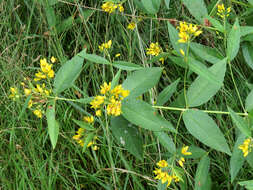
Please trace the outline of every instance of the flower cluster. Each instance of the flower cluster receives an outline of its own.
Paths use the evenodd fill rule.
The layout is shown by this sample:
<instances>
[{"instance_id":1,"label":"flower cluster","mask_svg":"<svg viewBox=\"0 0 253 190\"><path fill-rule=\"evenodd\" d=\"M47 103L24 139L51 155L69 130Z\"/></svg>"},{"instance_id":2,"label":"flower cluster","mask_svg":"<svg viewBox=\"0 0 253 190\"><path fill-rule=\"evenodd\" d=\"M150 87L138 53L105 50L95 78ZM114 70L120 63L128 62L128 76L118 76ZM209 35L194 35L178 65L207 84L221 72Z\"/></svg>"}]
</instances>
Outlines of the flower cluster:
<instances>
[{"instance_id":1,"label":"flower cluster","mask_svg":"<svg viewBox=\"0 0 253 190\"><path fill-rule=\"evenodd\" d=\"M201 29L200 31L196 25L188 24L185 22L180 22L180 26L178 27L179 29L179 38L181 38L177 41L180 43L185 43L189 42L192 38L192 37L196 37L200 35L202 33Z\"/></svg>"},{"instance_id":2,"label":"flower cluster","mask_svg":"<svg viewBox=\"0 0 253 190\"><path fill-rule=\"evenodd\" d=\"M102 52L107 49L110 49L111 48L112 42L111 40L107 41L109 42L103 43L100 45L99 46L99 50Z\"/></svg>"},{"instance_id":3,"label":"flower cluster","mask_svg":"<svg viewBox=\"0 0 253 190\"><path fill-rule=\"evenodd\" d=\"M149 55L157 56L161 53L162 53L163 50L162 49L159 45L157 41L156 43L151 43L149 48L147 48L147 53L146 51L147 55ZM161 61L163 65L164 61L164 58L163 57L158 60Z\"/></svg>"},{"instance_id":4,"label":"flower cluster","mask_svg":"<svg viewBox=\"0 0 253 190\"><path fill-rule=\"evenodd\" d=\"M156 164L159 168L157 168L153 171L156 176L155 179L161 180L162 184L166 183L167 181L167 187L168 187L174 179L175 182L179 182L180 180L178 176L171 170L170 171L169 166L167 162L168 161L162 160L160 161Z\"/></svg>"},{"instance_id":5,"label":"flower cluster","mask_svg":"<svg viewBox=\"0 0 253 190\"><path fill-rule=\"evenodd\" d=\"M100 7L106 12L111 13L115 12L116 8L117 10L117 7L120 12L124 12L124 6L123 8L122 4L116 4L110 1L109 1L105 3Z\"/></svg>"},{"instance_id":6,"label":"flower cluster","mask_svg":"<svg viewBox=\"0 0 253 190\"><path fill-rule=\"evenodd\" d=\"M85 129L81 128L79 128L76 133L77 134L72 137L80 146L84 147L84 140L86 136L85 131ZM92 147L93 150L98 150L99 148L96 144L96 140L99 138L96 136L94 136L93 140L88 143L87 146L88 147ZM94 124L94 117L92 116L87 116L83 118L84 121L89 124L92 125Z\"/></svg>"},{"instance_id":7,"label":"flower cluster","mask_svg":"<svg viewBox=\"0 0 253 190\"><path fill-rule=\"evenodd\" d=\"M183 148L182 146L181 153L183 155L187 155L185 156L189 155L193 155L192 154L191 152L187 152L189 148L189 146L184 146ZM180 157L179 161L178 162L178 163L182 168L185 161L184 157Z\"/></svg>"},{"instance_id":8,"label":"flower cluster","mask_svg":"<svg viewBox=\"0 0 253 190\"><path fill-rule=\"evenodd\" d=\"M252 151L252 149L253 145L252 140L251 138L247 138L243 143L243 144L238 147L238 148L242 150L244 158L245 157Z\"/></svg>"},{"instance_id":9,"label":"flower cluster","mask_svg":"<svg viewBox=\"0 0 253 190\"><path fill-rule=\"evenodd\" d=\"M16 100L22 97L29 98L28 104L27 106L34 114L36 116L39 118L42 118L44 112L42 108L46 106L48 96L50 95L52 91L51 88L48 88L45 82L41 83L40 85L39 81L40 82L44 79L50 79L54 77L54 71L52 68L52 64L49 64L45 58L40 60L40 71L39 71L35 74L35 78L32 80L36 82L34 85L32 82L29 78L24 78L24 81L20 83L22 87L22 90L18 90L18 88L16 87L11 87L10 89L10 93L9 97L13 99L14 100ZM56 62L56 58L52 57L51 58L51 63L55 63ZM23 90L23 94L21 93Z\"/></svg>"},{"instance_id":10,"label":"flower cluster","mask_svg":"<svg viewBox=\"0 0 253 190\"><path fill-rule=\"evenodd\" d=\"M231 12L231 7L229 7L226 9L225 10L224 4L219 4L218 7L218 11L217 15L221 17L222 18L228 17L230 12Z\"/></svg>"},{"instance_id":11,"label":"flower cluster","mask_svg":"<svg viewBox=\"0 0 253 190\"><path fill-rule=\"evenodd\" d=\"M91 108L95 109L96 113L97 116L101 116L101 109L105 107L106 107L106 111L108 115L119 116L121 113L121 102L124 98L128 96L130 92L128 90L124 90L122 87L122 85L117 85L115 88L111 89L111 81L108 85L105 81L104 84L100 86L100 94L102 94L97 96L89 103L91 104Z\"/></svg>"},{"instance_id":12,"label":"flower cluster","mask_svg":"<svg viewBox=\"0 0 253 190\"><path fill-rule=\"evenodd\" d=\"M52 64L49 64L46 59L46 58L42 59L40 61L40 67L41 71L40 71L35 74L36 78L35 76L34 81L36 81L36 82L41 80L42 79L46 79L47 77L49 78L53 78L54 76L54 70L52 68ZM57 58L52 57L51 60L52 63L55 63L56 59Z\"/></svg>"}]
</instances>

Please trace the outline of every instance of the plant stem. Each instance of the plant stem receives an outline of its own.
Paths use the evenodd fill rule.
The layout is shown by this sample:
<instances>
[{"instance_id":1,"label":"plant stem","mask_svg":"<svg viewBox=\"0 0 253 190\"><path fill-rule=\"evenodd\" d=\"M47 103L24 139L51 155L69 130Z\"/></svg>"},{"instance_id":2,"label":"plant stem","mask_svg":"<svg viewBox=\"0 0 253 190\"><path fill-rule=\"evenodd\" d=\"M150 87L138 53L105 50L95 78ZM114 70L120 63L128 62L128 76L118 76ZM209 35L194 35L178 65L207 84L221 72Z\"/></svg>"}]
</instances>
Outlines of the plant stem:
<instances>
[{"instance_id":1,"label":"plant stem","mask_svg":"<svg viewBox=\"0 0 253 190\"><path fill-rule=\"evenodd\" d=\"M185 112L183 111L191 110L191 109L185 108L170 107L158 106L151 106L154 108L160 109L171 110L176 111L180 111ZM221 111L211 110L201 110L194 108L196 109L192 109L192 110L197 110L202 111L206 113L219 114L230 115L230 112ZM242 116L248 116L248 113L246 112L244 113L235 113Z\"/></svg>"}]
</instances>

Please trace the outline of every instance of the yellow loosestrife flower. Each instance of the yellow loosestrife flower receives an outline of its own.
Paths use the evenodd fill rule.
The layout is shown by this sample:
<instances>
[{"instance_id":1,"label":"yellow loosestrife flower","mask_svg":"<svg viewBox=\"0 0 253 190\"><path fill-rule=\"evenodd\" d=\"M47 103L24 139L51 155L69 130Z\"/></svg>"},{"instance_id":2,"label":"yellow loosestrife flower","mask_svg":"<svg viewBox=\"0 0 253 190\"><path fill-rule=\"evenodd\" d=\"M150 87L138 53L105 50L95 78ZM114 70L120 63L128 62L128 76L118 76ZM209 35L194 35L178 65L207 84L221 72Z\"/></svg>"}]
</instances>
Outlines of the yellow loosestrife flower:
<instances>
[{"instance_id":1,"label":"yellow loosestrife flower","mask_svg":"<svg viewBox=\"0 0 253 190\"><path fill-rule=\"evenodd\" d=\"M196 37L200 35L202 32L203 31L199 30L197 26L192 24L188 24L185 22L180 22L179 25L179 27L176 27L179 29L179 33L178 35L180 39L177 41L180 43L186 43L191 40L192 37Z\"/></svg>"},{"instance_id":2,"label":"yellow loosestrife flower","mask_svg":"<svg viewBox=\"0 0 253 190\"><path fill-rule=\"evenodd\" d=\"M229 7L226 9L224 5L225 4L219 4L218 6L218 10L217 15L222 18L224 19L224 18L229 16L229 14L231 11L231 7Z\"/></svg>"},{"instance_id":3,"label":"yellow loosestrife flower","mask_svg":"<svg viewBox=\"0 0 253 190\"><path fill-rule=\"evenodd\" d=\"M136 27L136 23L134 22L132 22L128 24L127 29L134 30Z\"/></svg>"},{"instance_id":4,"label":"yellow loosestrife flower","mask_svg":"<svg viewBox=\"0 0 253 190\"><path fill-rule=\"evenodd\" d=\"M245 157L251 152L253 146L252 141L252 139L251 138L247 138L243 143L243 144L238 147L238 148L242 150L244 158Z\"/></svg>"},{"instance_id":5,"label":"yellow loosestrife flower","mask_svg":"<svg viewBox=\"0 0 253 190\"><path fill-rule=\"evenodd\" d=\"M167 161L163 160L162 160L158 162L157 165L158 167L163 168L168 166L168 165Z\"/></svg>"},{"instance_id":6,"label":"yellow loosestrife flower","mask_svg":"<svg viewBox=\"0 0 253 190\"><path fill-rule=\"evenodd\" d=\"M34 115L35 115L39 118L42 118L42 111L39 109L37 109L33 111Z\"/></svg>"},{"instance_id":7,"label":"yellow loosestrife flower","mask_svg":"<svg viewBox=\"0 0 253 190\"><path fill-rule=\"evenodd\" d=\"M110 14L114 12L115 10L115 8L116 10L118 6L112 2L108 2L104 3L101 7L104 11L109 13Z\"/></svg>"},{"instance_id":8,"label":"yellow loosestrife flower","mask_svg":"<svg viewBox=\"0 0 253 190\"><path fill-rule=\"evenodd\" d=\"M90 103L91 107L95 109L95 112L97 116L101 116L101 109L103 109L106 105L106 112L108 115L119 116L121 113L121 101L128 96L130 92L128 90L124 90L122 87L122 85L117 85L115 88L111 89L111 81L108 85L105 81L104 84L100 86L100 91L101 95L96 96Z\"/></svg>"},{"instance_id":9,"label":"yellow loosestrife flower","mask_svg":"<svg viewBox=\"0 0 253 190\"><path fill-rule=\"evenodd\" d=\"M100 45L99 46L99 50L102 52L107 49L110 49L112 44L112 40L107 41L109 42L103 43Z\"/></svg>"},{"instance_id":10,"label":"yellow loosestrife flower","mask_svg":"<svg viewBox=\"0 0 253 190\"><path fill-rule=\"evenodd\" d=\"M9 98L13 99L14 101L20 97L18 90L16 87L11 87L10 89L10 93Z\"/></svg>"},{"instance_id":11,"label":"yellow loosestrife flower","mask_svg":"<svg viewBox=\"0 0 253 190\"><path fill-rule=\"evenodd\" d=\"M46 79L47 77L49 78L53 78L54 76L54 70L52 68L52 64L49 64L46 59L46 58L42 59L40 61L40 67L41 71L37 72L35 75L34 81L36 82L42 80L42 79ZM52 57L51 60L51 61L53 64L56 60L56 58Z\"/></svg>"},{"instance_id":12,"label":"yellow loosestrife flower","mask_svg":"<svg viewBox=\"0 0 253 190\"><path fill-rule=\"evenodd\" d=\"M168 165L167 161L163 160L162 160L160 161L156 164L156 165L161 168L154 168L156 169L152 172L156 175L154 179L161 180L161 182L162 184L167 183L167 188L171 184L174 179L175 182L179 182L179 177L177 176L172 172L171 171L173 170L168 169Z\"/></svg>"},{"instance_id":13,"label":"yellow loosestrife flower","mask_svg":"<svg viewBox=\"0 0 253 190\"><path fill-rule=\"evenodd\" d=\"M93 123L94 121L94 117L92 116L88 117L90 116L87 116L82 119L88 123Z\"/></svg>"},{"instance_id":14,"label":"yellow loosestrife flower","mask_svg":"<svg viewBox=\"0 0 253 190\"><path fill-rule=\"evenodd\" d=\"M50 60L52 63L55 63L57 60L53 55Z\"/></svg>"},{"instance_id":15,"label":"yellow loosestrife flower","mask_svg":"<svg viewBox=\"0 0 253 190\"><path fill-rule=\"evenodd\" d=\"M189 148L189 146L185 146L181 149L181 153L184 155L192 155L192 153L191 152L187 152Z\"/></svg>"},{"instance_id":16,"label":"yellow loosestrife flower","mask_svg":"<svg viewBox=\"0 0 253 190\"><path fill-rule=\"evenodd\" d=\"M158 42L154 43L151 43L149 48L147 48L147 55L149 55L158 56L162 51L162 50L159 46Z\"/></svg>"}]
</instances>

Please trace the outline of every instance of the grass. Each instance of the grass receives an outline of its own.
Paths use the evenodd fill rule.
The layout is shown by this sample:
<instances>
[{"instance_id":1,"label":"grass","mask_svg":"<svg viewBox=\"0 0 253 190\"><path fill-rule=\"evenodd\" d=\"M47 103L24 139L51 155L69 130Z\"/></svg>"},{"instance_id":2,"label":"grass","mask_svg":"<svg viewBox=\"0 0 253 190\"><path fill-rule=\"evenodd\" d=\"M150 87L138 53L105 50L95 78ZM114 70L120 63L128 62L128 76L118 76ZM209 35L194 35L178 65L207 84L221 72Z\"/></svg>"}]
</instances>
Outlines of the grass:
<instances>
[{"instance_id":1,"label":"grass","mask_svg":"<svg viewBox=\"0 0 253 190\"><path fill-rule=\"evenodd\" d=\"M144 66L162 66L165 71L160 80L158 86L144 96L145 101L152 104L157 97L159 92L178 78L183 78L184 69L166 59L164 66L159 61L152 64L146 63L150 58L145 52L150 43L158 41L164 51L172 52L166 22L156 18L170 18L195 22L180 1L172 1L170 11L163 5L154 19L143 17L138 26L138 30L133 32L126 29L127 24L132 18L128 15L111 15L100 11L101 2L93 0L79 1L57 1L52 10L44 8L42 1L30 0L7 1L0 1L0 32L1 36L0 55L0 189L104 189L141 190L156 189L156 183L152 172L157 161L168 156L167 150L160 146L156 138L150 131L140 128L138 129L143 138L144 146L144 161L138 160L125 149L117 143L110 132L107 136L100 133L99 151L88 150L83 154L81 147L74 142L72 138L78 128L71 119L80 119L91 109L86 105L62 101L57 106L57 118L60 123L60 133L56 148L52 151L45 119L39 120L29 111L22 111L22 104L11 101L8 97L10 86L19 85L25 76L31 78L38 67L40 58L54 56L59 60L55 67L59 69L62 64L86 47L89 53L99 54L98 45L111 39L113 43L113 47L110 53L112 60L117 53L121 54L120 59ZM179 123L179 133L176 144L191 144L208 151L211 159L210 175L212 180L212 189L243 189L236 182L252 178L252 170L249 164L245 164L234 183L230 183L229 164L229 156L206 147L187 132L183 122L179 122L179 112L163 110L161 112L165 118L170 120L175 127ZM85 95L93 96L98 94L100 85L105 81L111 81L117 70L87 62L80 76L75 83L76 87L65 91L64 98L75 98ZM227 110L227 105L239 112L241 108L231 78L227 72L225 79L224 86L215 97L200 109ZM243 100L247 97L249 89L246 83L252 81L251 71L246 67L242 53L239 53L232 65L238 89ZM211 115L222 131L231 149L233 148L237 131L230 118L225 115ZM196 170L199 159L193 159L187 162L187 189L193 189ZM222 50L223 46L212 32L205 32L198 42L211 46L215 43L215 48ZM125 4L125 12L138 15L143 14L136 10L132 0L128 0ZM183 102L176 98L182 93L178 91L172 96L171 100L167 105L179 106ZM238 16L242 15L244 7L233 2L234 9L239 10ZM49 27L51 22L56 21L59 32ZM128 72L124 71L120 78L120 84L126 77ZM196 78L194 73L187 81L188 85ZM108 138L113 146L111 151L108 146ZM183 88L183 83L181 79L178 90ZM178 189L178 187L172 185L171 189ZM82 5L92 8L86 10ZM211 1L206 1L207 5L211 5ZM113 172L112 163L115 168Z\"/></svg>"}]
</instances>

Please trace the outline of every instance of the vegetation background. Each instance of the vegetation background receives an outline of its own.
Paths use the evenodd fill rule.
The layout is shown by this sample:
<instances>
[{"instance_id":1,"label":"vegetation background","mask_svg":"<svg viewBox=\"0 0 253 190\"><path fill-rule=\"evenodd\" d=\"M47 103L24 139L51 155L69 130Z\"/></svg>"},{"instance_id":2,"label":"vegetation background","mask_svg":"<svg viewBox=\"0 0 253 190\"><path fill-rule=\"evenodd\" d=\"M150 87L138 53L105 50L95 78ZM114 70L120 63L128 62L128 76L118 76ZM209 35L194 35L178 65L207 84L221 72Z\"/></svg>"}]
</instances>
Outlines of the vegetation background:
<instances>
[{"instance_id":1,"label":"vegetation background","mask_svg":"<svg viewBox=\"0 0 253 190\"><path fill-rule=\"evenodd\" d=\"M101 55L98 46L111 39L113 43L110 53L112 59L122 60L145 66L150 57L146 55L146 49L151 42L158 42L164 52L174 53L169 38L167 24L169 18L172 25L179 21L186 21L190 23L197 23L180 0L171 0L169 9L163 0L158 13L154 15L148 15L138 10L132 0L128 0L123 4L125 9L124 13L109 14L101 10L102 0L50 0L51 9L45 6L42 0L0 0L0 32L1 38L0 52L0 189L99 189L114 189L109 160L106 140L102 139L100 143L100 149L96 152L88 150L84 154L81 149L72 139L77 127L72 120L73 118L80 119L89 108L85 105L80 104L76 106L68 102L61 101L57 108L57 118L61 125L59 137L56 148L52 150L47 130L47 125L44 119L38 119L28 111L22 112L22 105L9 99L9 90L11 86L20 84L24 77L31 77L39 66L39 62L41 58L54 56L59 60L55 66L56 70L65 62L86 47L88 52ZM150 131L139 129L144 143L144 160L140 161L128 152L115 141L114 137L110 135L113 145L113 156L116 169L116 182L118 189L127 190L131 189L140 190L156 189L156 183L152 172L155 167L155 163L168 155L165 149L159 146L156 139ZM177 140L177 144L192 144L210 152L211 165L209 170L212 181L212 189L243 189L237 182L251 179L253 175L251 167L252 162L246 163L234 182L230 183L229 162L229 155L216 151L211 151L188 133L182 123L179 128L180 135ZM64 97L74 98L83 97L79 89L92 96L98 93L100 85L105 81L111 81L113 77L109 69L104 71L101 65L86 63L76 83L76 87L65 91ZM230 76L226 74L224 82L224 86L213 99L201 107L213 110L227 110L227 105L240 113L240 104ZM152 105L155 101L159 92L179 78L183 79L184 69L167 58L163 64L159 61L154 62L152 66L163 67L163 74L153 93L147 93L143 98ZM252 87L252 72L246 64L241 50L232 65L237 86L243 101ZM229 0L222 3L232 7L231 23L234 23L235 17L239 17L241 25L251 26L253 6L244 0L240 1ZM235 142L236 131L230 117L223 115L213 117L224 133L231 150ZM219 34L206 31L196 40L202 44L222 51L223 47ZM196 170L199 159L193 159L187 162L186 170L188 181L187 189L193 189ZM169 118L177 126L178 115L175 111L163 111L164 118ZM127 25L132 21L134 15L138 15L138 29L132 31L127 29ZM223 2L219 0L205 0L209 12L213 10L216 4ZM174 93L167 105L174 105L180 92ZM121 83L126 77L128 72L123 72L121 76ZM180 80L178 89L182 89L184 83ZM193 81L197 75L193 75L188 81ZM122 55L117 58L113 58L118 53ZM55 23L56 28L49 27Z\"/></svg>"}]
</instances>

